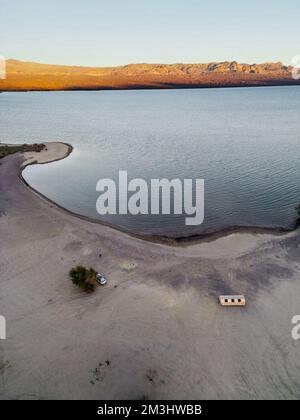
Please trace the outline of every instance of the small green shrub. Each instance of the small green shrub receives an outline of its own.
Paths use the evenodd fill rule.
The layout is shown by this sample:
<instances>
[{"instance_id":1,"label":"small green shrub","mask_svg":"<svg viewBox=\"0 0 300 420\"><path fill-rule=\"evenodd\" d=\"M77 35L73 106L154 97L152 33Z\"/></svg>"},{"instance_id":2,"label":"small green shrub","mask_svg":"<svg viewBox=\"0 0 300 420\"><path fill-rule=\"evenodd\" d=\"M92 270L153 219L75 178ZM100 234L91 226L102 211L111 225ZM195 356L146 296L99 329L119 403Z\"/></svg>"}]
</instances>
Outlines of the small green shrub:
<instances>
[{"instance_id":1,"label":"small green shrub","mask_svg":"<svg viewBox=\"0 0 300 420\"><path fill-rule=\"evenodd\" d=\"M92 268L88 269L82 266L79 266L75 267L70 270L69 275L74 285L75 285L81 288L85 291L88 292L92 292L94 291L97 284L97 282L96 278L97 272Z\"/></svg>"}]
</instances>

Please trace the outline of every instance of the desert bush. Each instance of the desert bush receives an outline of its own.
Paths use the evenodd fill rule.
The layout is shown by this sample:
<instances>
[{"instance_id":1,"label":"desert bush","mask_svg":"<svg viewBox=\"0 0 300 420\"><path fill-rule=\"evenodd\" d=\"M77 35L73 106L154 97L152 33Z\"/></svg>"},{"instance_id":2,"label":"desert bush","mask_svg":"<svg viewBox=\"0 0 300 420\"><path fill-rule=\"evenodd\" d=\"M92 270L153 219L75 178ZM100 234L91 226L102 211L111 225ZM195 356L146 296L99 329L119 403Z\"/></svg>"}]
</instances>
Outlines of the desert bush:
<instances>
[{"instance_id":1,"label":"desert bush","mask_svg":"<svg viewBox=\"0 0 300 420\"><path fill-rule=\"evenodd\" d=\"M97 272L92 268L88 269L82 266L76 266L78 267L74 267L70 270L69 275L73 284L81 288L85 291L88 292L92 292L94 291L97 284L96 277Z\"/></svg>"}]
</instances>

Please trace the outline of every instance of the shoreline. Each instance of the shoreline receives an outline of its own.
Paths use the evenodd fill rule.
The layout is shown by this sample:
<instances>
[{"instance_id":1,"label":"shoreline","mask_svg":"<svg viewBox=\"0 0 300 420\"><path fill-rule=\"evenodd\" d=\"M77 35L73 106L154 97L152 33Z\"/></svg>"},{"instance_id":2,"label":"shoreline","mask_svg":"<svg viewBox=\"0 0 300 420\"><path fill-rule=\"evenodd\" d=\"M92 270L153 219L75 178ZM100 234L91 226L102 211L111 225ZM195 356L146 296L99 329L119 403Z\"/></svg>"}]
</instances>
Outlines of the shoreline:
<instances>
[{"instance_id":1,"label":"shoreline","mask_svg":"<svg viewBox=\"0 0 300 420\"><path fill-rule=\"evenodd\" d=\"M117 87L87 88L51 89L18 89L0 90L0 94L3 93L31 93L35 92L39 93L60 92L86 92L119 91L148 91L155 90L159 91L168 90L174 91L175 90L183 90L222 89L228 89L251 88L261 88L284 87L295 87L300 86L300 81L288 81L283 83L257 84L246 84L218 85L219 84L213 85L208 84L206 85L199 85L167 86L147 86L127 87L123 88Z\"/></svg>"},{"instance_id":2,"label":"shoreline","mask_svg":"<svg viewBox=\"0 0 300 420\"><path fill-rule=\"evenodd\" d=\"M58 155L47 161L39 161L39 154L35 153L37 159L33 160L28 159L21 163L18 173L19 177L26 187L41 198L55 206L62 211L75 217L79 218L88 222L102 225L126 234L134 238L150 242L168 245L171 246L184 246L202 243L207 243L212 242L218 239L226 237L233 234L268 234L276 236L283 236L289 233L296 232L299 226L296 220L295 223L295 227L290 229L286 228L247 226L231 226L217 231L200 234L194 234L189 236L175 237L164 235L143 234L135 233L113 224L74 212L55 202L38 190L32 187L25 179L22 173L27 166L38 164L40 165L55 162L67 158L72 152L74 148L71 144L63 142L54 142L63 145L67 147L67 151L62 155ZM44 143L48 145L52 143ZM31 154L35 152L27 152Z\"/></svg>"}]
</instances>

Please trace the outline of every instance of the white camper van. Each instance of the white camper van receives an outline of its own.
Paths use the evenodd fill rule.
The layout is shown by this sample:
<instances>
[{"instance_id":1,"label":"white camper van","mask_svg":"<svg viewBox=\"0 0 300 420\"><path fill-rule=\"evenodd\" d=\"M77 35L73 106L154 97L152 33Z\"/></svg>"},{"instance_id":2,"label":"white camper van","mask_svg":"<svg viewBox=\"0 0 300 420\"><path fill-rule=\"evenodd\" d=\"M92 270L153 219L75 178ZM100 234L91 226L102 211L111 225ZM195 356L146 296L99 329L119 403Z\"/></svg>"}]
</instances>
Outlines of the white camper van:
<instances>
[{"instance_id":1,"label":"white camper van","mask_svg":"<svg viewBox=\"0 0 300 420\"><path fill-rule=\"evenodd\" d=\"M242 295L222 295L220 296L219 297L219 301L222 306L244 306L246 305L246 301L244 296Z\"/></svg>"}]
</instances>

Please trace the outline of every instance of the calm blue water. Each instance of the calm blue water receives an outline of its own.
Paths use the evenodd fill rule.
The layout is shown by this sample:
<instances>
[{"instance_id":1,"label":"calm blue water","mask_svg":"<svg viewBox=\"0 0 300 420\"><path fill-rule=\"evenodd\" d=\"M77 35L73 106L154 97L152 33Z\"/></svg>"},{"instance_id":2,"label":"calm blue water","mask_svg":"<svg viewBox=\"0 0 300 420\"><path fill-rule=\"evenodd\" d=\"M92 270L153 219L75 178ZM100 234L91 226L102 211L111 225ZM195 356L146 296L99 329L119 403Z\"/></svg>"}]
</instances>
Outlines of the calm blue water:
<instances>
[{"instance_id":1,"label":"calm blue water","mask_svg":"<svg viewBox=\"0 0 300 420\"><path fill-rule=\"evenodd\" d=\"M26 179L32 186L60 204L78 213L98 218L95 206L98 195L95 189L98 178L117 178L119 169L128 171L129 178L205 178L205 222L200 226L184 226L184 216L105 216L104 220L135 232L160 234L174 236L183 236L219 230L231 226L245 226L292 227L296 217L294 206L300 199L300 87L271 87L263 88L206 89L196 90L71 92L0 93L0 142L25 143L59 140L71 143L76 148L68 159L47 165L36 165L27 168L24 173Z\"/></svg>"}]
</instances>

